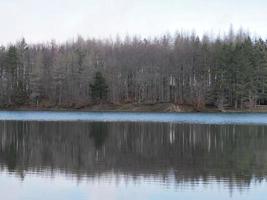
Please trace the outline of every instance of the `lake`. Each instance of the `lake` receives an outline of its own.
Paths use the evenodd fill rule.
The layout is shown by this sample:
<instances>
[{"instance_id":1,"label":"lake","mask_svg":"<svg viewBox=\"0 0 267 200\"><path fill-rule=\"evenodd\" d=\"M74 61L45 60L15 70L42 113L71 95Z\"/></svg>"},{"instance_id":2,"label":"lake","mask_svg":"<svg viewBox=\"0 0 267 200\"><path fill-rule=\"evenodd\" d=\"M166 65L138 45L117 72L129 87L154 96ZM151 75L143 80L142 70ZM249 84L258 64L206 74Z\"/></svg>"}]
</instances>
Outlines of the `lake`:
<instances>
[{"instance_id":1,"label":"lake","mask_svg":"<svg viewBox=\"0 0 267 200\"><path fill-rule=\"evenodd\" d=\"M120 200L134 200L138 199L151 200L173 199L222 200L232 199L237 200L263 200L267 195L267 113L246 113L242 114L238 113L210 113L111 113L63 112L7 112L0 112L0 187L1 199L10 200L16 199L61 200L93 200L97 199Z\"/></svg>"}]
</instances>

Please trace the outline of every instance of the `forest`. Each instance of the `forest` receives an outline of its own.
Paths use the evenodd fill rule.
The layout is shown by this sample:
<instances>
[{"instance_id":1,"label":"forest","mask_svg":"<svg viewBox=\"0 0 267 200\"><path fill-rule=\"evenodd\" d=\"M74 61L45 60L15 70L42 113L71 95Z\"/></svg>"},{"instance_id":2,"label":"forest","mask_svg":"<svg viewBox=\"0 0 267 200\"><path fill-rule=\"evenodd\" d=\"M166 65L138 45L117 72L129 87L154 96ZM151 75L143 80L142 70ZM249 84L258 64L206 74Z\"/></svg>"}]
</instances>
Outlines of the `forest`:
<instances>
[{"instance_id":1,"label":"forest","mask_svg":"<svg viewBox=\"0 0 267 200\"><path fill-rule=\"evenodd\" d=\"M31 105L70 106L108 103L115 104L131 103L140 104L151 104L168 102L180 105L190 105L198 109L208 106L213 106L221 109L228 108L241 109L254 107L267 104L267 41L259 37L252 37L247 32L230 30L223 36L213 37L206 35L200 37L193 33L186 33L166 34L159 37L143 38L139 36L127 36L123 38L118 37L114 39L85 39L80 36L73 40L62 43L52 42L36 44L28 44L24 38L13 44L1 46L0 51L0 107L11 106Z\"/></svg>"}]
</instances>

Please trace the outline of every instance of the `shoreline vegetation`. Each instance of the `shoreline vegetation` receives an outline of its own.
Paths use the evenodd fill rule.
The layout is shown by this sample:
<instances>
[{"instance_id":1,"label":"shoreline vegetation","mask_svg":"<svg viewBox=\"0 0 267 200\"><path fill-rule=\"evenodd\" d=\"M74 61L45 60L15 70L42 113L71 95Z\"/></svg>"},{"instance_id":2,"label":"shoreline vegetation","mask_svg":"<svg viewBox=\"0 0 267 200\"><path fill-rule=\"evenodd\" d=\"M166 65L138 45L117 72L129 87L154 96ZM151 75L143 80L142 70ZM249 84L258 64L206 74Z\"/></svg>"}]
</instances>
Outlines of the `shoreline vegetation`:
<instances>
[{"instance_id":1,"label":"shoreline vegetation","mask_svg":"<svg viewBox=\"0 0 267 200\"><path fill-rule=\"evenodd\" d=\"M257 106L252 109L242 109L226 108L221 110L216 107L212 106L206 106L199 109L191 105L179 105L171 103L157 103L141 104L125 103L121 104L103 103L98 104L84 104L74 105L76 104L68 105L63 105L59 106L48 104L38 105L40 106L32 105L23 105L19 106L11 105L1 106L0 111L70 111L93 112L175 112L179 113L206 112L218 112L216 113L225 112L267 112L267 106Z\"/></svg>"}]
</instances>

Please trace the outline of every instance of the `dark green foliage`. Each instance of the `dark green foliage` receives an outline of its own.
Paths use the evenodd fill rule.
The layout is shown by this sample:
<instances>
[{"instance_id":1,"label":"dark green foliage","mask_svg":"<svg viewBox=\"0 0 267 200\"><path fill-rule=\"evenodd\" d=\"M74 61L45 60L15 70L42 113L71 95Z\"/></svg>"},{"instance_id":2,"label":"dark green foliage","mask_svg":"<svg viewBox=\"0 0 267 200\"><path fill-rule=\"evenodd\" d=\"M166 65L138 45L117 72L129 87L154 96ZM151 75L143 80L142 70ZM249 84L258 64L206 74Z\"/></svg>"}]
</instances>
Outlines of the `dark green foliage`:
<instances>
[{"instance_id":1,"label":"dark green foliage","mask_svg":"<svg viewBox=\"0 0 267 200\"><path fill-rule=\"evenodd\" d=\"M5 65L6 66L6 70L8 73L7 79L9 80L8 86L8 90L10 93L10 99L9 103L11 103L17 105L22 105L26 103L27 99L27 94L25 84L26 84L23 80L23 75L21 71L21 65L19 57L17 48L14 46L10 46L7 53Z\"/></svg>"},{"instance_id":2,"label":"dark green foliage","mask_svg":"<svg viewBox=\"0 0 267 200\"><path fill-rule=\"evenodd\" d=\"M267 62L266 55L267 51L262 49L258 47L259 43L266 47L266 44L262 41L263 42L257 41L253 42L250 37L246 37L241 40L229 43L217 41L216 44L214 57L215 61L215 66L212 71L213 75L215 78L211 88L213 89L207 94L218 107L223 108L224 106L228 106L237 108L250 107L254 107L257 103L257 99L262 98L262 99L266 98L263 93L264 89L259 88L265 88L262 83L266 81L266 73L263 69Z\"/></svg>"},{"instance_id":3,"label":"dark green foliage","mask_svg":"<svg viewBox=\"0 0 267 200\"><path fill-rule=\"evenodd\" d=\"M16 81L17 76L18 60L17 50L15 46L10 46L7 53L5 65L6 66L6 70L8 73L8 79L10 79L10 85L11 89L13 89Z\"/></svg>"},{"instance_id":4,"label":"dark green foliage","mask_svg":"<svg viewBox=\"0 0 267 200\"><path fill-rule=\"evenodd\" d=\"M108 87L104 78L101 72L97 72L95 76L95 79L93 84L90 84L91 92L91 93L93 100L98 101L96 102L102 101L100 102L105 101L107 100L108 88Z\"/></svg>"},{"instance_id":5,"label":"dark green foliage","mask_svg":"<svg viewBox=\"0 0 267 200\"><path fill-rule=\"evenodd\" d=\"M18 59L17 50L15 46L10 46L8 50L6 60L6 64L9 69L9 71L13 71L16 70L18 63Z\"/></svg>"}]
</instances>

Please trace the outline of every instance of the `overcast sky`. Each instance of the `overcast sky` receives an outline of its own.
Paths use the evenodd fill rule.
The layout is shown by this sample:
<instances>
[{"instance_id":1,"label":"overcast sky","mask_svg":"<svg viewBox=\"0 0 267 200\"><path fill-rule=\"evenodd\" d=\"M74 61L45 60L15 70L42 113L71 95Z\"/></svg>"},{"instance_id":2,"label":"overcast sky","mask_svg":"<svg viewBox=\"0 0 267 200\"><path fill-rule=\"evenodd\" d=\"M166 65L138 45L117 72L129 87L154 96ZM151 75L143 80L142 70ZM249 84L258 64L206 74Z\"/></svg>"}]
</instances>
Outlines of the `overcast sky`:
<instances>
[{"instance_id":1,"label":"overcast sky","mask_svg":"<svg viewBox=\"0 0 267 200\"><path fill-rule=\"evenodd\" d=\"M5 44L16 41L24 36L28 42L38 42L49 41L53 39L61 42L75 37L79 34L85 37L95 37L100 38L128 34L130 35L137 34L145 37L158 35L168 32L173 33L177 30L191 31L192 30L201 35L205 32L212 33L225 32L232 24L236 29L242 26L245 30L249 30L253 34L266 38L267 34L267 0L0 0L0 22L1 26L0 33L0 43Z\"/></svg>"}]
</instances>

